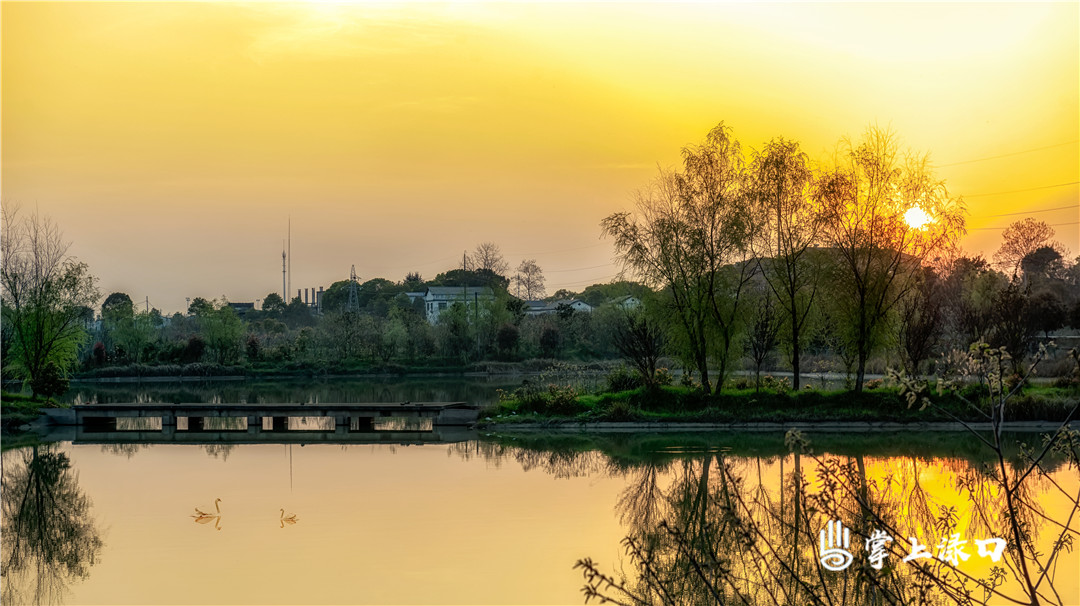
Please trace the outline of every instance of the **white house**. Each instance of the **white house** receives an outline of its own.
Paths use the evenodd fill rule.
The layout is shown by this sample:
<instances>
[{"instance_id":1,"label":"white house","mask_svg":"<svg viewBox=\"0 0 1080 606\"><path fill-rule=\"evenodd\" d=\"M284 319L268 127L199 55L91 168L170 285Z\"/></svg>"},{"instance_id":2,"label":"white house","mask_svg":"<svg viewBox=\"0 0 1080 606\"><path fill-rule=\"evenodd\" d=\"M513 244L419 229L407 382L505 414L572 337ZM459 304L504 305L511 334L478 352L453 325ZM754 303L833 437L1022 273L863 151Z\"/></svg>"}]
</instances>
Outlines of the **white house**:
<instances>
[{"instance_id":1,"label":"white house","mask_svg":"<svg viewBox=\"0 0 1080 606\"><path fill-rule=\"evenodd\" d=\"M477 304L482 304L494 300L494 293L490 287L434 287L427 287L423 298L428 321L432 324L436 323L441 312L456 302L464 302L467 308L471 308Z\"/></svg>"},{"instance_id":2,"label":"white house","mask_svg":"<svg viewBox=\"0 0 1080 606\"><path fill-rule=\"evenodd\" d=\"M545 315L557 313L562 306L567 306L576 312L591 312L594 308L583 301L579 300L560 299L549 303L542 301L525 301L525 313L528 315Z\"/></svg>"},{"instance_id":3,"label":"white house","mask_svg":"<svg viewBox=\"0 0 1080 606\"><path fill-rule=\"evenodd\" d=\"M641 302L638 298L631 295L626 295L612 300L613 304L623 309L628 310L635 309L641 305Z\"/></svg>"}]
</instances>

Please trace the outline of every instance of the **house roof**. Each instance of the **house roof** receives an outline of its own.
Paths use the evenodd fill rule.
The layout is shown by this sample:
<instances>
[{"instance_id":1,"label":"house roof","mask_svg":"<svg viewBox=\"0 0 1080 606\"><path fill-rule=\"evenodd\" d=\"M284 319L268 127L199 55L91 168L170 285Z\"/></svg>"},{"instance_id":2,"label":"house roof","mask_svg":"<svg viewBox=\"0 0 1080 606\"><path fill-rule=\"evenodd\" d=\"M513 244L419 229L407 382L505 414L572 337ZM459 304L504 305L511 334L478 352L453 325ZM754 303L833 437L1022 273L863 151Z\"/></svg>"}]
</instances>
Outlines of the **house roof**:
<instances>
[{"instance_id":1,"label":"house roof","mask_svg":"<svg viewBox=\"0 0 1080 606\"><path fill-rule=\"evenodd\" d=\"M468 295L474 294L488 296L493 296L493 290L489 287L469 287L465 288L459 287L451 287L434 286L426 288L425 295L429 294L434 295L460 295L463 291Z\"/></svg>"}]
</instances>

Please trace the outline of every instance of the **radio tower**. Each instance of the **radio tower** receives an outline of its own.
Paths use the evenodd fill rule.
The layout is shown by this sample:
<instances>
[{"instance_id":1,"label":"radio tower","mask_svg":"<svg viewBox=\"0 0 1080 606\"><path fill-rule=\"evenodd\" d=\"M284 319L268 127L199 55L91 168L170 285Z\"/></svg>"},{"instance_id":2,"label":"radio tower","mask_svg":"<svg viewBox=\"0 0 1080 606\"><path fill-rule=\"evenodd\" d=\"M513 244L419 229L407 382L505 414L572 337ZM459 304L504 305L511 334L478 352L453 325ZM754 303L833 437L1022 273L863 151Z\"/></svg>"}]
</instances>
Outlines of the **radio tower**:
<instances>
[{"instance_id":1,"label":"radio tower","mask_svg":"<svg viewBox=\"0 0 1080 606\"><path fill-rule=\"evenodd\" d=\"M287 292L291 292L291 214L288 220L288 284L288 288ZM288 305L289 299L286 295L285 299L285 303Z\"/></svg>"},{"instance_id":2,"label":"radio tower","mask_svg":"<svg viewBox=\"0 0 1080 606\"><path fill-rule=\"evenodd\" d=\"M283 290L282 297L283 301L287 301L286 275L286 255L285 244L283 241L282 260L283 284Z\"/></svg>"},{"instance_id":3,"label":"radio tower","mask_svg":"<svg viewBox=\"0 0 1080 606\"><path fill-rule=\"evenodd\" d=\"M349 295L346 311L354 313L359 312L358 291L358 277L355 270L355 265L352 265L350 274Z\"/></svg>"}]
</instances>

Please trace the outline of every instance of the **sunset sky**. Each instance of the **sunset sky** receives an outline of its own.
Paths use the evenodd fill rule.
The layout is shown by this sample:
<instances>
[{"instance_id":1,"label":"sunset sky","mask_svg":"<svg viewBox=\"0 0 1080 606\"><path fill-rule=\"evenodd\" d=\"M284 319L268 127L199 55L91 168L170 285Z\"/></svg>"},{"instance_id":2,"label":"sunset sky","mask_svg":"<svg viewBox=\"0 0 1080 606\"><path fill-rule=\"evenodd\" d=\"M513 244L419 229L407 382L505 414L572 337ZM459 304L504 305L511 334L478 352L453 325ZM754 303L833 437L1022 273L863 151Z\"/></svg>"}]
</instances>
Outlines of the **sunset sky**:
<instances>
[{"instance_id":1,"label":"sunset sky","mask_svg":"<svg viewBox=\"0 0 1080 606\"><path fill-rule=\"evenodd\" d=\"M100 281L102 296L118 290L169 313L185 308L186 296L251 301L281 289L281 249L292 216L292 289L329 285L356 268L362 280L421 272L426 279L453 267L480 241L495 241L514 267L524 258L536 258L548 278L548 292L608 281L617 273L609 241L600 240L599 220L632 205L632 194L723 119L748 149L779 135L797 140L814 160L827 158L841 136L857 137L871 123L893 128L908 148L929 153L952 193L964 196L970 211L965 249L989 257L996 250L1002 227L1025 216L1046 220L1073 257L1080 253L1080 4L885 4L435 3L2 3L2 200L51 215Z\"/></svg>"}]
</instances>

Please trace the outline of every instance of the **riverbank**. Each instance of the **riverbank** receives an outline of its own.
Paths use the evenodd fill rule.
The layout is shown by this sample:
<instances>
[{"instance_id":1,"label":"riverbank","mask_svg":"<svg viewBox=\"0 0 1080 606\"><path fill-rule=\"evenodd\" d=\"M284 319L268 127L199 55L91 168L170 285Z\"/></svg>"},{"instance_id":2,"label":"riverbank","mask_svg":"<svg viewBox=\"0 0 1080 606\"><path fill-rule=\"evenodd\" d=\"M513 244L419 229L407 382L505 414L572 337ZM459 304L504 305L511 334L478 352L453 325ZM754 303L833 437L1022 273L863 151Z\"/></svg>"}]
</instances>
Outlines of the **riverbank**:
<instances>
[{"instance_id":1,"label":"riverbank","mask_svg":"<svg viewBox=\"0 0 1080 606\"><path fill-rule=\"evenodd\" d=\"M35 421L42 416L42 409L50 407L67 407L50 400L35 399L28 396L6 392L0 392L0 428L5 432L10 432Z\"/></svg>"},{"instance_id":2,"label":"riverbank","mask_svg":"<svg viewBox=\"0 0 1080 606\"><path fill-rule=\"evenodd\" d=\"M912 407L896 388L879 388L862 392L805 390L801 392L736 390L707 395L693 388L666 386L650 390L645 388L597 394L577 394L571 388L550 386L517 389L495 405L481 412L481 426L516 427L598 427L602 424L637 424L650 428L662 424L689 426L704 424L711 427L745 428L764 423L768 429L782 429L793 423L852 423L909 425L920 423L984 423L990 420L981 410L968 404L963 400L978 402L988 397L984 387L976 386L965 388L960 395L947 394L933 398L935 406L924 409ZM1059 423L1071 419L1080 396L1080 387L1029 386L1009 402L1005 417L1011 422L1036 422Z\"/></svg>"}]
</instances>

